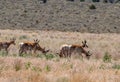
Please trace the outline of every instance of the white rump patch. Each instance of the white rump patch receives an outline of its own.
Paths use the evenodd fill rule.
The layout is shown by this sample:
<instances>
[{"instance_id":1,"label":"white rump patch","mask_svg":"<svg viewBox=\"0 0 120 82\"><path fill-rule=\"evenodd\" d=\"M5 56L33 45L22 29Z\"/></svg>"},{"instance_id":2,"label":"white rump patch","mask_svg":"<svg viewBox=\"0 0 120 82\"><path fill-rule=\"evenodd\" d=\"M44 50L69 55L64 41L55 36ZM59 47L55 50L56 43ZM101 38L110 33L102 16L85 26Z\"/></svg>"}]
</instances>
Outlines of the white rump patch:
<instances>
[{"instance_id":1,"label":"white rump patch","mask_svg":"<svg viewBox=\"0 0 120 82\"><path fill-rule=\"evenodd\" d=\"M19 43L20 48L24 43L25 42L20 42L22 43Z\"/></svg>"},{"instance_id":2,"label":"white rump patch","mask_svg":"<svg viewBox=\"0 0 120 82\"><path fill-rule=\"evenodd\" d=\"M65 44L61 46L60 49L60 51L63 47L67 47L70 48L72 45Z\"/></svg>"}]
</instances>

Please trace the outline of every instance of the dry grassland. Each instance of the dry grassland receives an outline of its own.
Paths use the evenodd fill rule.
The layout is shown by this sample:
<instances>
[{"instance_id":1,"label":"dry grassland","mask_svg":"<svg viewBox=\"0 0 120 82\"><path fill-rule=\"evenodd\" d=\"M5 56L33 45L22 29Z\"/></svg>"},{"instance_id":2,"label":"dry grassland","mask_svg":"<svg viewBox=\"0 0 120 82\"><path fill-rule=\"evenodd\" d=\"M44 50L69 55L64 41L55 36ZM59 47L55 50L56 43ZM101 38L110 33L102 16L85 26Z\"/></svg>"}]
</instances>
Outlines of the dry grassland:
<instances>
[{"instance_id":1,"label":"dry grassland","mask_svg":"<svg viewBox=\"0 0 120 82\"><path fill-rule=\"evenodd\" d=\"M6 56L2 56L3 53L0 53L0 82L119 82L120 80L120 35L118 34L93 34L87 33L69 32L49 31L39 31L33 30L33 31L13 30L0 30L0 41L8 41L10 38L15 37L16 39L16 45L14 46L15 45L10 46L9 50L9 54ZM93 55L92 55L90 60L85 59L87 58L81 59L80 57L72 58L63 58L55 57L51 59L47 59L44 57L37 57L33 56L19 57L18 54L18 43L24 41L33 41L33 39L37 39L36 38L40 40L39 44L43 47L47 47L45 48L50 50L49 54L54 54L59 51L60 46L65 43L70 44L81 44L81 40L82 41L86 39L88 42L88 46L89 46L88 50L90 50ZM103 62L103 57L106 53L110 55L111 55L112 59L111 61L107 63Z\"/></svg>"}]
</instances>

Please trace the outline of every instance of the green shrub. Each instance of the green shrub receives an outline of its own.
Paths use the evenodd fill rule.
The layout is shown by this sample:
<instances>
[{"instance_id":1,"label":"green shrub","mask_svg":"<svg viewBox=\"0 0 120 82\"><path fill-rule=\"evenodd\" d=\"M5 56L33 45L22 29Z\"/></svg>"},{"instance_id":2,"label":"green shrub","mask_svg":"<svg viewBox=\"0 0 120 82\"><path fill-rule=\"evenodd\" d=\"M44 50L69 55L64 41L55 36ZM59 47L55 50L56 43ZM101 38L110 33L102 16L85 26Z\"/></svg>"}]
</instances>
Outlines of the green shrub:
<instances>
[{"instance_id":1,"label":"green shrub","mask_svg":"<svg viewBox=\"0 0 120 82\"><path fill-rule=\"evenodd\" d=\"M106 52L103 58L103 61L106 62L111 62L112 57L110 57L112 56L107 53L109 52Z\"/></svg>"},{"instance_id":2,"label":"green shrub","mask_svg":"<svg viewBox=\"0 0 120 82\"><path fill-rule=\"evenodd\" d=\"M51 71L51 67L48 65L47 66L46 64L45 69L47 72Z\"/></svg>"},{"instance_id":3,"label":"green shrub","mask_svg":"<svg viewBox=\"0 0 120 82\"><path fill-rule=\"evenodd\" d=\"M3 50L1 51L0 52L0 56L7 56L7 52Z\"/></svg>"},{"instance_id":4,"label":"green shrub","mask_svg":"<svg viewBox=\"0 0 120 82\"><path fill-rule=\"evenodd\" d=\"M54 58L55 56L52 54L46 54L45 57L48 61L50 58L50 60Z\"/></svg>"},{"instance_id":5,"label":"green shrub","mask_svg":"<svg viewBox=\"0 0 120 82\"><path fill-rule=\"evenodd\" d=\"M31 62L27 62L25 65L26 70L27 69L31 68L31 64L33 64Z\"/></svg>"},{"instance_id":6,"label":"green shrub","mask_svg":"<svg viewBox=\"0 0 120 82\"><path fill-rule=\"evenodd\" d=\"M15 70L18 71L21 69L21 66L16 64L15 66Z\"/></svg>"},{"instance_id":7,"label":"green shrub","mask_svg":"<svg viewBox=\"0 0 120 82\"><path fill-rule=\"evenodd\" d=\"M44 58L44 55L42 54L37 54L37 56L35 57Z\"/></svg>"},{"instance_id":8,"label":"green shrub","mask_svg":"<svg viewBox=\"0 0 120 82\"><path fill-rule=\"evenodd\" d=\"M38 72L41 72L43 70L41 68L34 66L32 66L31 70Z\"/></svg>"},{"instance_id":9,"label":"green shrub","mask_svg":"<svg viewBox=\"0 0 120 82\"><path fill-rule=\"evenodd\" d=\"M116 69L120 70L120 64L115 64L111 67L114 69Z\"/></svg>"},{"instance_id":10,"label":"green shrub","mask_svg":"<svg viewBox=\"0 0 120 82\"><path fill-rule=\"evenodd\" d=\"M21 54L19 54L19 56L24 57L29 57L33 54L29 53L31 54L23 53Z\"/></svg>"},{"instance_id":11,"label":"green shrub","mask_svg":"<svg viewBox=\"0 0 120 82\"><path fill-rule=\"evenodd\" d=\"M89 6L89 9L96 9L96 6L92 4L92 5Z\"/></svg>"},{"instance_id":12,"label":"green shrub","mask_svg":"<svg viewBox=\"0 0 120 82\"><path fill-rule=\"evenodd\" d=\"M14 65L15 71L19 71L22 67L21 60L18 60L14 62Z\"/></svg>"},{"instance_id":13,"label":"green shrub","mask_svg":"<svg viewBox=\"0 0 120 82\"><path fill-rule=\"evenodd\" d=\"M22 39L26 39L29 38L25 35L23 35L19 37L20 41Z\"/></svg>"}]
</instances>

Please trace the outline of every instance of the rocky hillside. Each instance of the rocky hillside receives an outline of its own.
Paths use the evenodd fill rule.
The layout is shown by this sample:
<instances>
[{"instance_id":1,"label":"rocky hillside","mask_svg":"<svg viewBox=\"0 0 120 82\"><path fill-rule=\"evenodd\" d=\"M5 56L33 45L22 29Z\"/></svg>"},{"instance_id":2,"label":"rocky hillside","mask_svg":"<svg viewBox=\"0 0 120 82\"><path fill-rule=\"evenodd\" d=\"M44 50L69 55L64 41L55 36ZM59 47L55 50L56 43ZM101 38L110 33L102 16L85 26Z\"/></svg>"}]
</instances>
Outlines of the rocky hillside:
<instances>
[{"instance_id":1,"label":"rocky hillside","mask_svg":"<svg viewBox=\"0 0 120 82\"><path fill-rule=\"evenodd\" d=\"M104 2L94 3L90 2L89 0L85 2L80 2L79 0L75 0L75 2L68 1L64 0L48 0L47 3L43 4L42 1L38 0L0 0L0 28L3 29L32 29L47 30L51 30L70 31L77 31L81 32L104 33L108 32L113 33L120 33L120 3L113 4L109 3L102 3ZM91 4L94 4L96 8L97 9L91 9L89 8Z\"/></svg>"}]
</instances>

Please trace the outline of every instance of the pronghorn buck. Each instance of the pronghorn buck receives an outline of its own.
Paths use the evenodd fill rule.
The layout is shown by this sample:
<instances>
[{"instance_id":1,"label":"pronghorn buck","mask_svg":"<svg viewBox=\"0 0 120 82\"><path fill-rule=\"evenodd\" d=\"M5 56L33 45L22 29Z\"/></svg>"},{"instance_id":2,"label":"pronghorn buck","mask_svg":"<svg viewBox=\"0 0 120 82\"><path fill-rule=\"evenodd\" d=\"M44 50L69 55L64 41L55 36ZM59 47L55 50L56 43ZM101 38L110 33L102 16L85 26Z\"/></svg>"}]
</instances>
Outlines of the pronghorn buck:
<instances>
[{"instance_id":1,"label":"pronghorn buck","mask_svg":"<svg viewBox=\"0 0 120 82\"><path fill-rule=\"evenodd\" d=\"M22 53L27 53L27 51L32 51L33 50L35 54L38 49L40 51L45 54L50 50L45 50L45 48L42 48L39 44L39 40L37 39L35 40L33 41L35 42L23 42L19 43L20 48L19 51L20 57Z\"/></svg>"},{"instance_id":2,"label":"pronghorn buck","mask_svg":"<svg viewBox=\"0 0 120 82\"><path fill-rule=\"evenodd\" d=\"M78 55L82 56L83 59L83 55L81 54L84 54L88 60L92 54L91 55L90 51L86 51L84 48L84 47L76 45L78 46L75 45L72 45L70 49L71 52L70 57L73 53L73 55L76 54L80 54Z\"/></svg>"},{"instance_id":3,"label":"pronghorn buck","mask_svg":"<svg viewBox=\"0 0 120 82\"><path fill-rule=\"evenodd\" d=\"M9 42L0 42L0 50L4 49L8 55L8 49L11 44L15 45L15 41L16 39L14 37L12 40L11 38Z\"/></svg>"},{"instance_id":4,"label":"pronghorn buck","mask_svg":"<svg viewBox=\"0 0 120 82\"><path fill-rule=\"evenodd\" d=\"M86 54L84 55L89 59L91 55L89 51L87 51L84 49L85 47L88 48L87 41L85 40L86 41L82 41L82 45L71 45L65 44L60 47L60 51L59 56L62 57L71 57L72 54L75 53L73 54L77 53L83 57L82 54Z\"/></svg>"}]
</instances>

